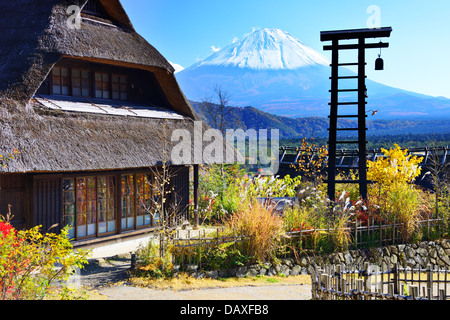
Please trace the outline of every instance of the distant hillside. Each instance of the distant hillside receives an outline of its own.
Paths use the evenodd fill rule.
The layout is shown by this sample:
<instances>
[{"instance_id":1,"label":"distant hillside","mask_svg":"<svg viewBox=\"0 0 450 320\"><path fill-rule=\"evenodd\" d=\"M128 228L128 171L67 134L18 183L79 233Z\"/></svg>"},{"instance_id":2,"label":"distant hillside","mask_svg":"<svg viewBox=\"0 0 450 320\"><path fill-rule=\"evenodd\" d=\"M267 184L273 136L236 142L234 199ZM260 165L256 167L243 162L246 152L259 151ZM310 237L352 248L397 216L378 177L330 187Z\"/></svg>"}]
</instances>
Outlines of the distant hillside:
<instances>
[{"instance_id":1,"label":"distant hillside","mask_svg":"<svg viewBox=\"0 0 450 320\"><path fill-rule=\"evenodd\" d=\"M328 136L328 118L316 117L294 118L279 116L264 112L249 106L244 108L238 107L227 107L228 123L239 123L239 128L246 130L247 129L278 129L280 134L281 139L310 137L321 138ZM370 114L367 123L368 131L367 135L370 136L416 134L446 134L450 133L450 120L370 120ZM190 101L193 107L205 121L211 125L212 121L204 113L199 102ZM338 126L341 127L357 127L357 123L355 120L341 119Z\"/></svg>"}]
</instances>

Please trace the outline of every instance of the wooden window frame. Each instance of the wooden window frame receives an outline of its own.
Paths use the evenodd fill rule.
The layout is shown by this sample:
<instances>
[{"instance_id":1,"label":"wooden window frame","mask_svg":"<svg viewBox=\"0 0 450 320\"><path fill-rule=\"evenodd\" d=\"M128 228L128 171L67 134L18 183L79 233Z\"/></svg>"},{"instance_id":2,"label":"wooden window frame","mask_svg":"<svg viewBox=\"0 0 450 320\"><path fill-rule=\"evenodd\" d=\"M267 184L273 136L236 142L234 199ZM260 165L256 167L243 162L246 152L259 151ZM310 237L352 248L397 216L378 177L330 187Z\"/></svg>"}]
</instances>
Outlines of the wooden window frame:
<instances>
[{"instance_id":1,"label":"wooden window frame","mask_svg":"<svg viewBox=\"0 0 450 320\"><path fill-rule=\"evenodd\" d=\"M111 73L110 77L111 83L111 99L113 100L128 101L129 94L128 85L129 81L128 79L128 75L121 74L115 73ZM119 82L114 82L114 77L118 77L119 78ZM115 91L114 88L115 85L118 85L119 89L118 91ZM114 93L118 93L119 97L118 98L114 98ZM125 78L125 82L123 84L122 79ZM125 98L122 97L123 94L126 94ZM125 90L122 90L124 86Z\"/></svg>"},{"instance_id":2,"label":"wooden window frame","mask_svg":"<svg viewBox=\"0 0 450 320\"><path fill-rule=\"evenodd\" d=\"M135 174L133 173L131 174L125 174L121 175L120 183L120 221L121 231L134 230L136 229L136 183ZM128 227L128 221L129 217L126 215L124 218L123 213L124 208L123 203L124 198L123 191L123 178L130 176L131 176L133 180L132 185L129 186L132 187L131 197L130 198L131 202L131 207L133 211L133 225L130 227ZM126 223L124 228L122 225L122 220L126 218ZM130 206L127 206L127 208L130 208Z\"/></svg>"},{"instance_id":3,"label":"wooden window frame","mask_svg":"<svg viewBox=\"0 0 450 320\"><path fill-rule=\"evenodd\" d=\"M55 66L51 71L50 76L49 86L50 92L52 95L63 96L70 96L72 95L71 78L71 68L63 65L59 66ZM63 93L63 78L67 78L67 94ZM67 69L67 77L63 77L62 74L62 69ZM55 77L59 77L59 84L55 86L54 78ZM56 86L59 86L60 90L60 93L55 93L54 88ZM60 73L61 74L57 75L54 74L55 68L56 68L60 69Z\"/></svg>"},{"instance_id":4,"label":"wooden window frame","mask_svg":"<svg viewBox=\"0 0 450 320\"><path fill-rule=\"evenodd\" d=\"M153 205L155 194L155 189L151 182L154 180L154 172L148 172L146 173L139 173L135 174L136 184L136 194L135 192L136 200L136 223L139 216L142 216L144 222L141 226L137 226L137 228L142 228L160 226L155 223L155 215L150 213L151 214L145 214L140 215L139 212L141 205L139 198L148 196L150 200L150 204L151 208L144 208L144 210L149 210L147 209L154 210L154 203ZM143 192L140 192L140 186L138 186L139 180L137 177L139 175L143 176L142 187ZM150 223L145 225L145 220L146 216L150 216ZM147 180L148 176L150 177L150 181ZM162 217L158 217L159 221ZM147 186L144 185L147 184Z\"/></svg>"},{"instance_id":5,"label":"wooden window frame","mask_svg":"<svg viewBox=\"0 0 450 320\"><path fill-rule=\"evenodd\" d=\"M66 226L66 203L67 205L65 194L64 185L64 180L73 180L73 186L74 202L72 203L74 207L73 222L74 220L74 231L73 242L94 241L113 236L118 236L135 231L151 230L161 228L161 222L166 216L162 215L156 219L154 215L150 215L150 224L145 224L145 214L144 217L144 224L139 227L137 222L138 214L138 198L137 175L150 175L151 179L154 179L154 170L127 170L125 171L113 171L105 173L99 172L85 173L81 172L77 173L66 174L60 177L61 181L62 215L61 220L64 226ZM77 180L83 178L91 178L95 178L96 188L96 233L93 235L79 236L78 233L78 187ZM99 232L100 217L99 204L99 177L112 177L114 180L114 206L115 230L104 233ZM122 178L129 175L133 176L133 184L134 192L132 198L133 216L134 222L132 227L128 228L122 228L122 214L123 210L122 187ZM155 199L156 192L151 183L149 187L152 199ZM155 220L159 220L157 223Z\"/></svg>"},{"instance_id":6,"label":"wooden window frame","mask_svg":"<svg viewBox=\"0 0 450 320\"><path fill-rule=\"evenodd\" d=\"M74 68L70 68L71 77L70 78L70 84L72 95L72 96L77 97L89 98L93 96L92 87L92 69L72 67ZM74 90L74 79L78 79L80 82L80 95L75 95ZM88 95L83 95L83 80L85 80L89 81L88 87L89 93ZM77 78L74 76L74 70L76 70L80 72L80 76L81 77ZM83 72L88 72L88 78L83 78Z\"/></svg>"},{"instance_id":7,"label":"wooden window frame","mask_svg":"<svg viewBox=\"0 0 450 320\"><path fill-rule=\"evenodd\" d=\"M94 70L94 92L92 93L92 97L96 99L99 99L112 100L112 84L111 73L109 72L100 71ZM97 97L97 91L101 91L101 97ZM100 75L101 79L97 81L97 75ZM101 88L98 88L97 84L101 82ZM108 92L108 97L105 98L105 92ZM104 77L105 76L109 77L108 78L105 82Z\"/></svg>"},{"instance_id":8,"label":"wooden window frame","mask_svg":"<svg viewBox=\"0 0 450 320\"><path fill-rule=\"evenodd\" d=\"M63 203L63 221L64 225L68 225L66 219L66 207L64 184L64 180L72 180L74 183L74 187L73 191L75 200L73 204L74 206L74 240L77 241L96 238L100 238L120 233L120 228L118 228L117 213L117 175L112 173L110 174L92 174L66 175L62 177L62 186L63 190L62 194L63 200L62 205ZM78 194L79 189L77 183L79 179L86 179L88 178L94 178L96 187L95 188L95 225L96 230L95 234L89 235L87 231L85 236L79 236L78 228L80 225L78 222L79 216L78 203L79 205ZM115 230L107 232L101 233L99 229L100 220L99 203L98 199L99 193L99 178L102 177L106 178L110 177L114 179L114 188L113 193L114 201L114 208L113 208L115 220ZM88 202L87 198L84 202Z\"/></svg>"},{"instance_id":9,"label":"wooden window frame","mask_svg":"<svg viewBox=\"0 0 450 320\"><path fill-rule=\"evenodd\" d=\"M122 73L108 71L103 68L69 66L66 64L63 64L54 66L45 82L45 86L39 88L40 93L58 96L69 96L83 98L87 98L117 101L132 101L131 95L129 90L130 76L126 74ZM73 70L78 70L81 72L89 72L89 95L83 95L83 79L81 73L79 78L75 78ZM65 78L67 82L67 93L63 93L63 79L61 72L62 69L67 69L68 74ZM74 79L80 80L80 95L74 95ZM53 77L59 77L59 83L60 93L56 93L54 89L55 83ZM56 67L60 69L60 74L55 76L53 73ZM119 82L113 82L113 77L119 77ZM97 91L101 91L101 97L97 97ZM119 86L119 91L115 90L114 85ZM97 80L96 75L99 74L101 79ZM118 94L119 98L114 98L114 94ZM106 91L108 93L106 98L105 95ZM120 81L125 78L125 82ZM106 75L107 80L103 79ZM101 83L100 89L98 83Z\"/></svg>"}]
</instances>

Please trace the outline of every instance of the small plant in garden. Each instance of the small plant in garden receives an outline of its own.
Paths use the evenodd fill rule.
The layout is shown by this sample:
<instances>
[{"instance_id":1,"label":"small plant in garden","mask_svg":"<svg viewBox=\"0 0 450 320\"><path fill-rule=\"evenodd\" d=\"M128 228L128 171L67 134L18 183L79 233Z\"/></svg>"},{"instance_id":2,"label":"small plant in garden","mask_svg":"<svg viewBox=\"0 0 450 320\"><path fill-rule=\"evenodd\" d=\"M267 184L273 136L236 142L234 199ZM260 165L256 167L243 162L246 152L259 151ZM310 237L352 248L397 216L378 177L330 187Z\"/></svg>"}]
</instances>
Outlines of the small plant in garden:
<instances>
[{"instance_id":1,"label":"small plant in garden","mask_svg":"<svg viewBox=\"0 0 450 320\"><path fill-rule=\"evenodd\" d=\"M161 250L160 246L155 242L157 241L152 239L147 242L147 244L139 248L139 249L136 253L137 259L139 262L135 269L134 274L140 276L147 276L151 278L158 278L171 277L173 273L172 255L173 251L173 245L169 243L165 249L164 253L165 254L161 255Z\"/></svg>"},{"instance_id":2,"label":"small plant in garden","mask_svg":"<svg viewBox=\"0 0 450 320\"><path fill-rule=\"evenodd\" d=\"M252 260L249 256L242 254L240 250L230 248L234 244L231 242L227 243L207 249L205 253L202 256L202 268L205 270L223 270L243 266L249 263Z\"/></svg>"}]
</instances>

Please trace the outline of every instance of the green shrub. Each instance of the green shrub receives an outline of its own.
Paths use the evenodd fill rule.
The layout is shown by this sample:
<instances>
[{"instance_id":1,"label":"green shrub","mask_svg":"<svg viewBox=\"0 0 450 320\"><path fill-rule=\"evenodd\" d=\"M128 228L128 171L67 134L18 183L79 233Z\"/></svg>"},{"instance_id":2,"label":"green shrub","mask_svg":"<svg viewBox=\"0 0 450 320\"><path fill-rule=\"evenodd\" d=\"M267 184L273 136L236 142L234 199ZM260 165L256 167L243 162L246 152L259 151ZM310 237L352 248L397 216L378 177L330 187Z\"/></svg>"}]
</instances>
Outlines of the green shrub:
<instances>
[{"instance_id":1,"label":"green shrub","mask_svg":"<svg viewBox=\"0 0 450 320\"><path fill-rule=\"evenodd\" d=\"M60 234L49 233L44 235L39 232L40 226L28 230L20 231L14 229L9 223L5 222L0 219L0 300L40 300L45 298L49 293L52 285L58 281L66 281L72 273L74 267L82 268L84 264L87 264L87 258L88 252L80 250L74 253L73 247L69 240L67 227L62 230Z\"/></svg>"}]
</instances>

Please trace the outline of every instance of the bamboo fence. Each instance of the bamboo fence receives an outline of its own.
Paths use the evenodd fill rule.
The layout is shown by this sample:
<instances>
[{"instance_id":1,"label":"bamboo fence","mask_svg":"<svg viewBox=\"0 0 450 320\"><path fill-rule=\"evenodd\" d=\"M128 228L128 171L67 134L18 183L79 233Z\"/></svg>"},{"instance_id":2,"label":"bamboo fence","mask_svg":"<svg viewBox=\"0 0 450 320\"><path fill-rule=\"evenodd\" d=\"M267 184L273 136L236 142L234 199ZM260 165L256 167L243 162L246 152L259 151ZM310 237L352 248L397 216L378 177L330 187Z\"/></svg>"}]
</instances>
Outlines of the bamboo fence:
<instances>
[{"instance_id":1,"label":"bamboo fence","mask_svg":"<svg viewBox=\"0 0 450 320\"><path fill-rule=\"evenodd\" d=\"M312 279L312 295L314 300L446 300L449 298L448 291L450 287L450 278L448 275L450 272L447 268L440 269L435 266L429 265L426 269L420 268L416 269L404 268L399 268L396 264L390 265L386 268L375 266L365 262L363 266L348 266L347 268L343 265L330 265L320 268L314 270L311 275Z\"/></svg>"}]
</instances>

